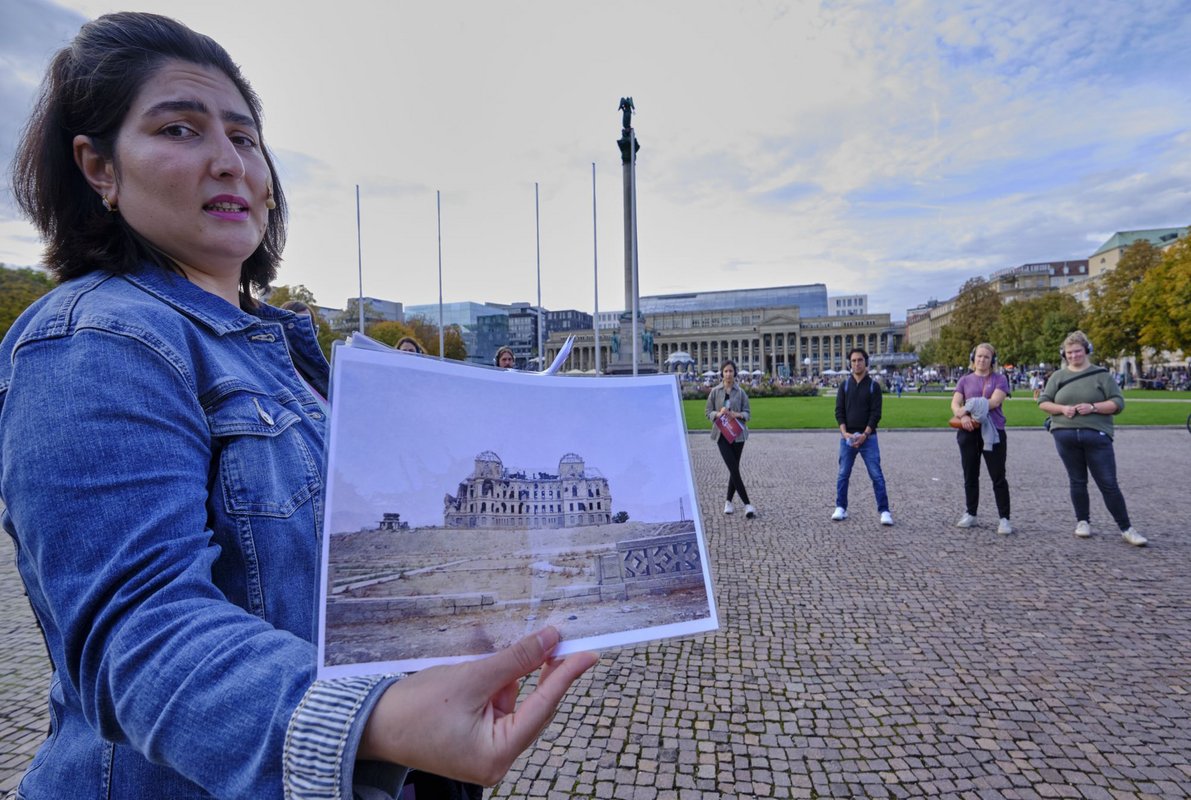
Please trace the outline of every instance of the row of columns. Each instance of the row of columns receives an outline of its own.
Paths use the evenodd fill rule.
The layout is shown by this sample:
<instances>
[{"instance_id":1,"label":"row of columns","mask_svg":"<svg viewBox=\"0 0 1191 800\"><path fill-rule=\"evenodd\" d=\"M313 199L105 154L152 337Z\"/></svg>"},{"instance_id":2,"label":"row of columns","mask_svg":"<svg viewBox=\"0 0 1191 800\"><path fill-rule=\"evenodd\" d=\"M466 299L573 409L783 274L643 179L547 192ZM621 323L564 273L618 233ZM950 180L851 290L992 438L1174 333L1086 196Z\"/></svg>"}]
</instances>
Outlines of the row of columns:
<instances>
[{"instance_id":1,"label":"row of columns","mask_svg":"<svg viewBox=\"0 0 1191 800\"><path fill-rule=\"evenodd\" d=\"M733 359L741 370L761 370L766 373L777 375L781 366L787 367L787 374L793 376L809 376L821 374L828 369L848 369L846 354L852 347L861 347L872 355L893 350L890 331L876 331L860 334L812 334L801 337L797 330L742 336L727 336L723 334L699 339L668 337L658 333L654 346L654 360L660 369L671 372L665 365L666 359L677 352L686 352L696 361L689 370L699 372L717 370L725 359ZM590 336L577 339L567 365L567 370L594 371L596 366L594 342ZM605 369L613 357L605 336L601 335L601 367ZM547 363L558 353L558 344L550 343L547 347ZM809 369L804 363L805 358L811 358Z\"/></svg>"}]
</instances>

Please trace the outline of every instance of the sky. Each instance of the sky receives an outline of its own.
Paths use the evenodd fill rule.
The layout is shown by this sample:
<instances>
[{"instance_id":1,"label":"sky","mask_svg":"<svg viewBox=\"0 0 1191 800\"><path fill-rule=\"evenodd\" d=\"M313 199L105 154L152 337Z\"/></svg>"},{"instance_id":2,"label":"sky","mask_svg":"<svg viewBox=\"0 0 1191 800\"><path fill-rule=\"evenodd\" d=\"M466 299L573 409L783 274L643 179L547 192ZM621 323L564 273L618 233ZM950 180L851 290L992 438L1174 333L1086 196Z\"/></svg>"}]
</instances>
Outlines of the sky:
<instances>
[{"instance_id":1,"label":"sky","mask_svg":"<svg viewBox=\"0 0 1191 800\"><path fill-rule=\"evenodd\" d=\"M328 467L332 485L327 502L331 533L376 527L384 512L396 512L414 527L442 526L445 494L457 495L459 483L473 474L477 454L494 451L508 470L558 474L559 460L568 453L581 455L588 472L608 479L613 513L625 510L634 521L661 522L690 519L695 499L684 422L675 382L671 376L642 376L631 381L615 378L572 379L480 368L400 353L348 349L337 352L331 393L333 398Z\"/></svg>"},{"instance_id":2,"label":"sky","mask_svg":"<svg viewBox=\"0 0 1191 800\"><path fill-rule=\"evenodd\" d=\"M291 209L288 247L277 283L308 286L320 304L340 307L359 291L358 262L363 261L363 294L413 305L439 301L439 241L444 301L537 302L550 309L595 309L608 310L624 308L624 232L619 99L631 95L636 106L639 281L641 295L823 282L831 295L866 293L870 310L904 319L907 307L952 296L967 278L1026 263L1087 258L1115 231L1191 225L1191 105L1185 101L1191 59L1191 0L1003 0L971 2L801 2L477 0L306 3L289 0L140 0L135 9L172 15L227 47L264 101L266 142L275 154ZM126 7L99 0L3 0L0 4L0 159L7 165L49 59L90 17ZM33 266L41 257L36 232L17 215L7 183L0 197L0 263ZM355 187L359 186L361 236L357 242Z\"/></svg>"}]
</instances>

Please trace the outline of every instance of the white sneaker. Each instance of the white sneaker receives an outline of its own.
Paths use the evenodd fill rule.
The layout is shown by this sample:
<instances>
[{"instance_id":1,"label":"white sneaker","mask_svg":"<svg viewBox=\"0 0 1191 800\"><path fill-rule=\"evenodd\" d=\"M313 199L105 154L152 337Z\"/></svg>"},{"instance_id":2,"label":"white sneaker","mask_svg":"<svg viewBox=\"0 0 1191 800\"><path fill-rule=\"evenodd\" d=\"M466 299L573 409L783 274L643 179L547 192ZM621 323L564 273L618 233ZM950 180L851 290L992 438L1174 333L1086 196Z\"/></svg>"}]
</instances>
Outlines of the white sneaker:
<instances>
[{"instance_id":1,"label":"white sneaker","mask_svg":"<svg viewBox=\"0 0 1191 800\"><path fill-rule=\"evenodd\" d=\"M975 515L965 512L956 524L956 527L961 528L969 528L975 526L977 521Z\"/></svg>"},{"instance_id":2,"label":"white sneaker","mask_svg":"<svg viewBox=\"0 0 1191 800\"><path fill-rule=\"evenodd\" d=\"M755 518L756 512L754 508L751 504L746 504L745 508L745 512L746 518L751 519Z\"/></svg>"},{"instance_id":3,"label":"white sneaker","mask_svg":"<svg viewBox=\"0 0 1191 800\"><path fill-rule=\"evenodd\" d=\"M726 501L724 508L724 514L729 515L734 513L734 504L730 501Z\"/></svg>"},{"instance_id":4,"label":"white sneaker","mask_svg":"<svg viewBox=\"0 0 1191 800\"><path fill-rule=\"evenodd\" d=\"M891 513L888 511L884 511L880 513L880 521L882 525L888 526L892 526L894 523Z\"/></svg>"},{"instance_id":5,"label":"white sneaker","mask_svg":"<svg viewBox=\"0 0 1191 800\"><path fill-rule=\"evenodd\" d=\"M1133 527L1131 527L1122 533L1122 538L1131 545L1140 547L1146 545L1148 540L1144 537L1137 533Z\"/></svg>"},{"instance_id":6,"label":"white sneaker","mask_svg":"<svg viewBox=\"0 0 1191 800\"><path fill-rule=\"evenodd\" d=\"M1092 534L1088 521L1080 520L1077 524L1074 533L1075 536L1081 538L1089 538Z\"/></svg>"},{"instance_id":7,"label":"white sneaker","mask_svg":"<svg viewBox=\"0 0 1191 800\"><path fill-rule=\"evenodd\" d=\"M845 508L837 506L834 511L831 517L832 521L841 521L847 519L847 512Z\"/></svg>"},{"instance_id":8,"label":"white sneaker","mask_svg":"<svg viewBox=\"0 0 1191 800\"><path fill-rule=\"evenodd\" d=\"M997 533L1005 535L1012 534L1014 529L1008 518L1001 518L998 526Z\"/></svg>"}]
</instances>

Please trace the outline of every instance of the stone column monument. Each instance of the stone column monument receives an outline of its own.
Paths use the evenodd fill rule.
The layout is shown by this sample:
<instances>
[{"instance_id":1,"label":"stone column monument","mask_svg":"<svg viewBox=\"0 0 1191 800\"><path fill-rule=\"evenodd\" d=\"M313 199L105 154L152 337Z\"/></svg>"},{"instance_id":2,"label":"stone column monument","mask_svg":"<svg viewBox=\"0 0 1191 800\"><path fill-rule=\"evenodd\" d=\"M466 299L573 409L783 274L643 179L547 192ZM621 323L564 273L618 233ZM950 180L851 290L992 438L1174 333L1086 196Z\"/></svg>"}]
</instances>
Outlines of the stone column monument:
<instances>
[{"instance_id":1,"label":"stone column monument","mask_svg":"<svg viewBox=\"0 0 1191 800\"><path fill-rule=\"evenodd\" d=\"M618 329L612 338L610 362L606 370L606 374L651 374L657 372L657 366L653 358L653 334L645 329L643 317L637 308L639 295L638 285L637 256L635 169L636 154L640 147L632 127L633 100L630 96L620 99L619 109L622 113L622 131L618 144L622 157L624 192L625 247L625 310L620 317Z\"/></svg>"}]
</instances>

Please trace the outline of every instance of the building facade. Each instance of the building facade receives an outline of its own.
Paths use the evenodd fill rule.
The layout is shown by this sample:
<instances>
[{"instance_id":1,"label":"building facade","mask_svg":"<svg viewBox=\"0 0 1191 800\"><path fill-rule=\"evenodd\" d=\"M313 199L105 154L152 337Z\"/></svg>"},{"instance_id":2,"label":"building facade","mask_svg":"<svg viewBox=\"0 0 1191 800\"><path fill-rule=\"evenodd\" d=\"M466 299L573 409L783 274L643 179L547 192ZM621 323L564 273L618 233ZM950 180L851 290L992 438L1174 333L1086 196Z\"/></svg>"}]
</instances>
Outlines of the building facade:
<instances>
[{"instance_id":1,"label":"building facade","mask_svg":"<svg viewBox=\"0 0 1191 800\"><path fill-rule=\"evenodd\" d=\"M1116 267L1125 250L1139 240L1145 240L1158 249L1164 249L1174 244L1177 239L1191 233L1191 227L1168 228L1126 231L1116 232L1097 249L1089 259L1089 268L1090 276L1095 277Z\"/></svg>"},{"instance_id":2,"label":"building facade","mask_svg":"<svg viewBox=\"0 0 1191 800\"><path fill-rule=\"evenodd\" d=\"M443 326L458 325L461 331L463 343L467 352L468 363L489 364L496 348L505 343L504 338L489 351L482 346L480 340L480 319L491 316L503 316L508 313L500 306L466 301L445 303L441 306ZM437 326L439 322L440 307L436 303L405 306L405 318L422 317Z\"/></svg>"},{"instance_id":3,"label":"building facade","mask_svg":"<svg viewBox=\"0 0 1191 800\"><path fill-rule=\"evenodd\" d=\"M846 354L853 347L861 347L873 354L896 351L904 335L904 328L893 323L887 313L837 317L821 316L804 318L798 307L753 308L652 313L646 314L643 327L644 343L653 347L654 363L665 366L672 355L683 353L689 355L691 361L683 363L687 370L700 373L717 371L724 359L733 358L739 370L782 377L814 377L828 370L847 369ZM578 334L567 369L589 371L595 367L594 333L586 331ZM600 335L601 365L610 364L612 344L608 335ZM546 343L547 358L554 358L566 338L556 334Z\"/></svg>"},{"instance_id":4,"label":"building facade","mask_svg":"<svg viewBox=\"0 0 1191 800\"><path fill-rule=\"evenodd\" d=\"M457 494L444 497L444 528L489 528L514 530L562 528L609 524L612 516L612 499L607 480L594 468L587 468L581 456L570 452L560 459L557 473L508 469L493 451L484 451L476 456L473 473L458 484Z\"/></svg>"},{"instance_id":5,"label":"building facade","mask_svg":"<svg viewBox=\"0 0 1191 800\"><path fill-rule=\"evenodd\" d=\"M832 296L828 298L831 316L848 316L867 315L867 294L855 294L851 295Z\"/></svg>"}]
</instances>

